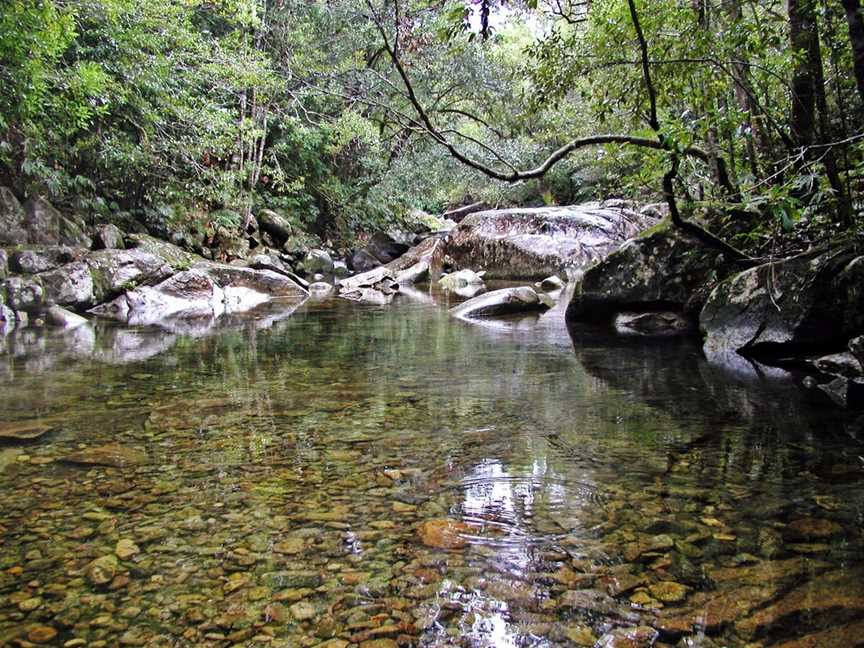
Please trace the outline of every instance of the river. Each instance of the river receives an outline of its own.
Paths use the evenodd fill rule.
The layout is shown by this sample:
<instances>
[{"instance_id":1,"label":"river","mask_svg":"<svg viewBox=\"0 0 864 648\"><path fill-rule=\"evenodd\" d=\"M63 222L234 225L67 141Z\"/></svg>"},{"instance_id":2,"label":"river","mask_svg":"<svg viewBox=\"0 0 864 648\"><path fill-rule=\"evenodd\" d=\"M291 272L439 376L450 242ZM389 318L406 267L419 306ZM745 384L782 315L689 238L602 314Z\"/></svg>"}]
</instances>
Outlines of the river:
<instances>
[{"instance_id":1,"label":"river","mask_svg":"<svg viewBox=\"0 0 864 648\"><path fill-rule=\"evenodd\" d=\"M622 339L590 327L568 331L558 310L537 318L466 323L447 316L448 296L412 290L385 308L334 300L285 310L276 305L211 329L198 322L128 330L106 322L64 333L25 328L0 342L0 428L48 430L37 441L0 445L0 645L131 646L530 646L852 646L864 635L863 519L864 493L861 421L806 403L794 381L779 372L732 371L707 365L695 341Z\"/></svg>"}]
</instances>

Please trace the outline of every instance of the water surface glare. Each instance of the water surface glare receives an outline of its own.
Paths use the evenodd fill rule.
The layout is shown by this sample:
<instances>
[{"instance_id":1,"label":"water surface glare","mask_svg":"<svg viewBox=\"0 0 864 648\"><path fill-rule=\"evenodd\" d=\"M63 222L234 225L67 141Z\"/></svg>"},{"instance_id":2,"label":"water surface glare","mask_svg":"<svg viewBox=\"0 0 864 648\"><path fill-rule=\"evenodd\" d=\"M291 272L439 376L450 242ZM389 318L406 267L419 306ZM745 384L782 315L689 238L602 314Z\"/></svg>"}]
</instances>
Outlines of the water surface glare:
<instances>
[{"instance_id":1,"label":"water surface glare","mask_svg":"<svg viewBox=\"0 0 864 648\"><path fill-rule=\"evenodd\" d=\"M711 367L691 340L640 342L589 329L567 331L559 310L537 318L470 324L448 317L446 296L411 292L384 309L334 301L284 310L277 304L244 318L131 329L100 323L63 333L28 328L0 340L0 430L48 430L35 441L0 444L0 645L107 646L468 646L472 647L615 646L855 646L864 641L864 467L861 420L806 403L793 381Z\"/></svg>"}]
</instances>

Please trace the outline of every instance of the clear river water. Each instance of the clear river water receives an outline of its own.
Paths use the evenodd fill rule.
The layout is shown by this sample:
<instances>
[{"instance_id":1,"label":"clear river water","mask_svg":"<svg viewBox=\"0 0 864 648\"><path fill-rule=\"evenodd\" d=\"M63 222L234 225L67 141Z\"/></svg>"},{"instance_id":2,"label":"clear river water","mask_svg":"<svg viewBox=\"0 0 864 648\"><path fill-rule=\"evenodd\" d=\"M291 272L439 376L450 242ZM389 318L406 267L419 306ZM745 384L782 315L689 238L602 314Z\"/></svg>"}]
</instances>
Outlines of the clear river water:
<instances>
[{"instance_id":1,"label":"clear river water","mask_svg":"<svg viewBox=\"0 0 864 648\"><path fill-rule=\"evenodd\" d=\"M594 328L566 329L560 310L539 317L466 323L448 316L449 297L413 290L383 308L337 300L267 309L208 328L203 322L133 329L102 322L64 333L28 328L0 340L0 432L39 438L0 444L0 646L308 646L386 648L397 646L535 647L725 646L846 647L864 642L864 435L861 420L807 402L793 379L780 372L709 366L695 341L622 338Z\"/></svg>"}]
</instances>

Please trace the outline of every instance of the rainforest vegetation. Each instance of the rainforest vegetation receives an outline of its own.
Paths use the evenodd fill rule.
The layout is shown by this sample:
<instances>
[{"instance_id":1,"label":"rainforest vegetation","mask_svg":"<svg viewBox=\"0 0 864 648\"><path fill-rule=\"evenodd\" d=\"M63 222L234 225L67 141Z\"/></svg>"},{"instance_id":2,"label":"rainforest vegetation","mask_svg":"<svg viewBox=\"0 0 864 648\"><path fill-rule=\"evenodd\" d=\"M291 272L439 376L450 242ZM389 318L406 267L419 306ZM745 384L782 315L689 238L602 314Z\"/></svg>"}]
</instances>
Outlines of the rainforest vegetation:
<instances>
[{"instance_id":1,"label":"rainforest vegetation","mask_svg":"<svg viewBox=\"0 0 864 648\"><path fill-rule=\"evenodd\" d=\"M614 197L665 202L742 249L757 250L785 241L795 245L859 231L864 166L864 17L858 0L530 0L526 2L443 0L7 0L0 16L0 182L23 198L39 194L89 220L143 223L167 233L204 231L217 225L241 229L258 208L276 209L301 229L339 241L400 220L414 208L435 212L479 200L494 205L563 204Z\"/></svg>"}]
</instances>

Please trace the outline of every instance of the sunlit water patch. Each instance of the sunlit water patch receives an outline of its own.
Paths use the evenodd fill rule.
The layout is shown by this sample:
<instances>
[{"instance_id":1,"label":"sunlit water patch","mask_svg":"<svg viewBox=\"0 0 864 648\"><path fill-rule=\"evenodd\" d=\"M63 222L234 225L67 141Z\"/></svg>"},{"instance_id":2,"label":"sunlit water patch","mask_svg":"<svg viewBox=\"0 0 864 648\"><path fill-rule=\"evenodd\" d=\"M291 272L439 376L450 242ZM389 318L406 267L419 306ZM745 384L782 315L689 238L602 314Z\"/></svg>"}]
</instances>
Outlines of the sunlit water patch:
<instances>
[{"instance_id":1,"label":"sunlit water patch","mask_svg":"<svg viewBox=\"0 0 864 648\"><path fill-rule=\"evenodd\" d=\"M806 405L792 380L766 382L708 365L691 342L618 340L593 330L566 331L559 311L529 320L474 325L447 317L441 295L412 294L386 309L332 302L283 311L276 305L218 327L124 328L100 324L61 334L31 328L4 339L0 364L0 428L26 438L0 445L0 643L9 645L128 646L559 646L852 646L864 635L863 531L864 479L860 421Z\"/></svg>"}]
</instances>

